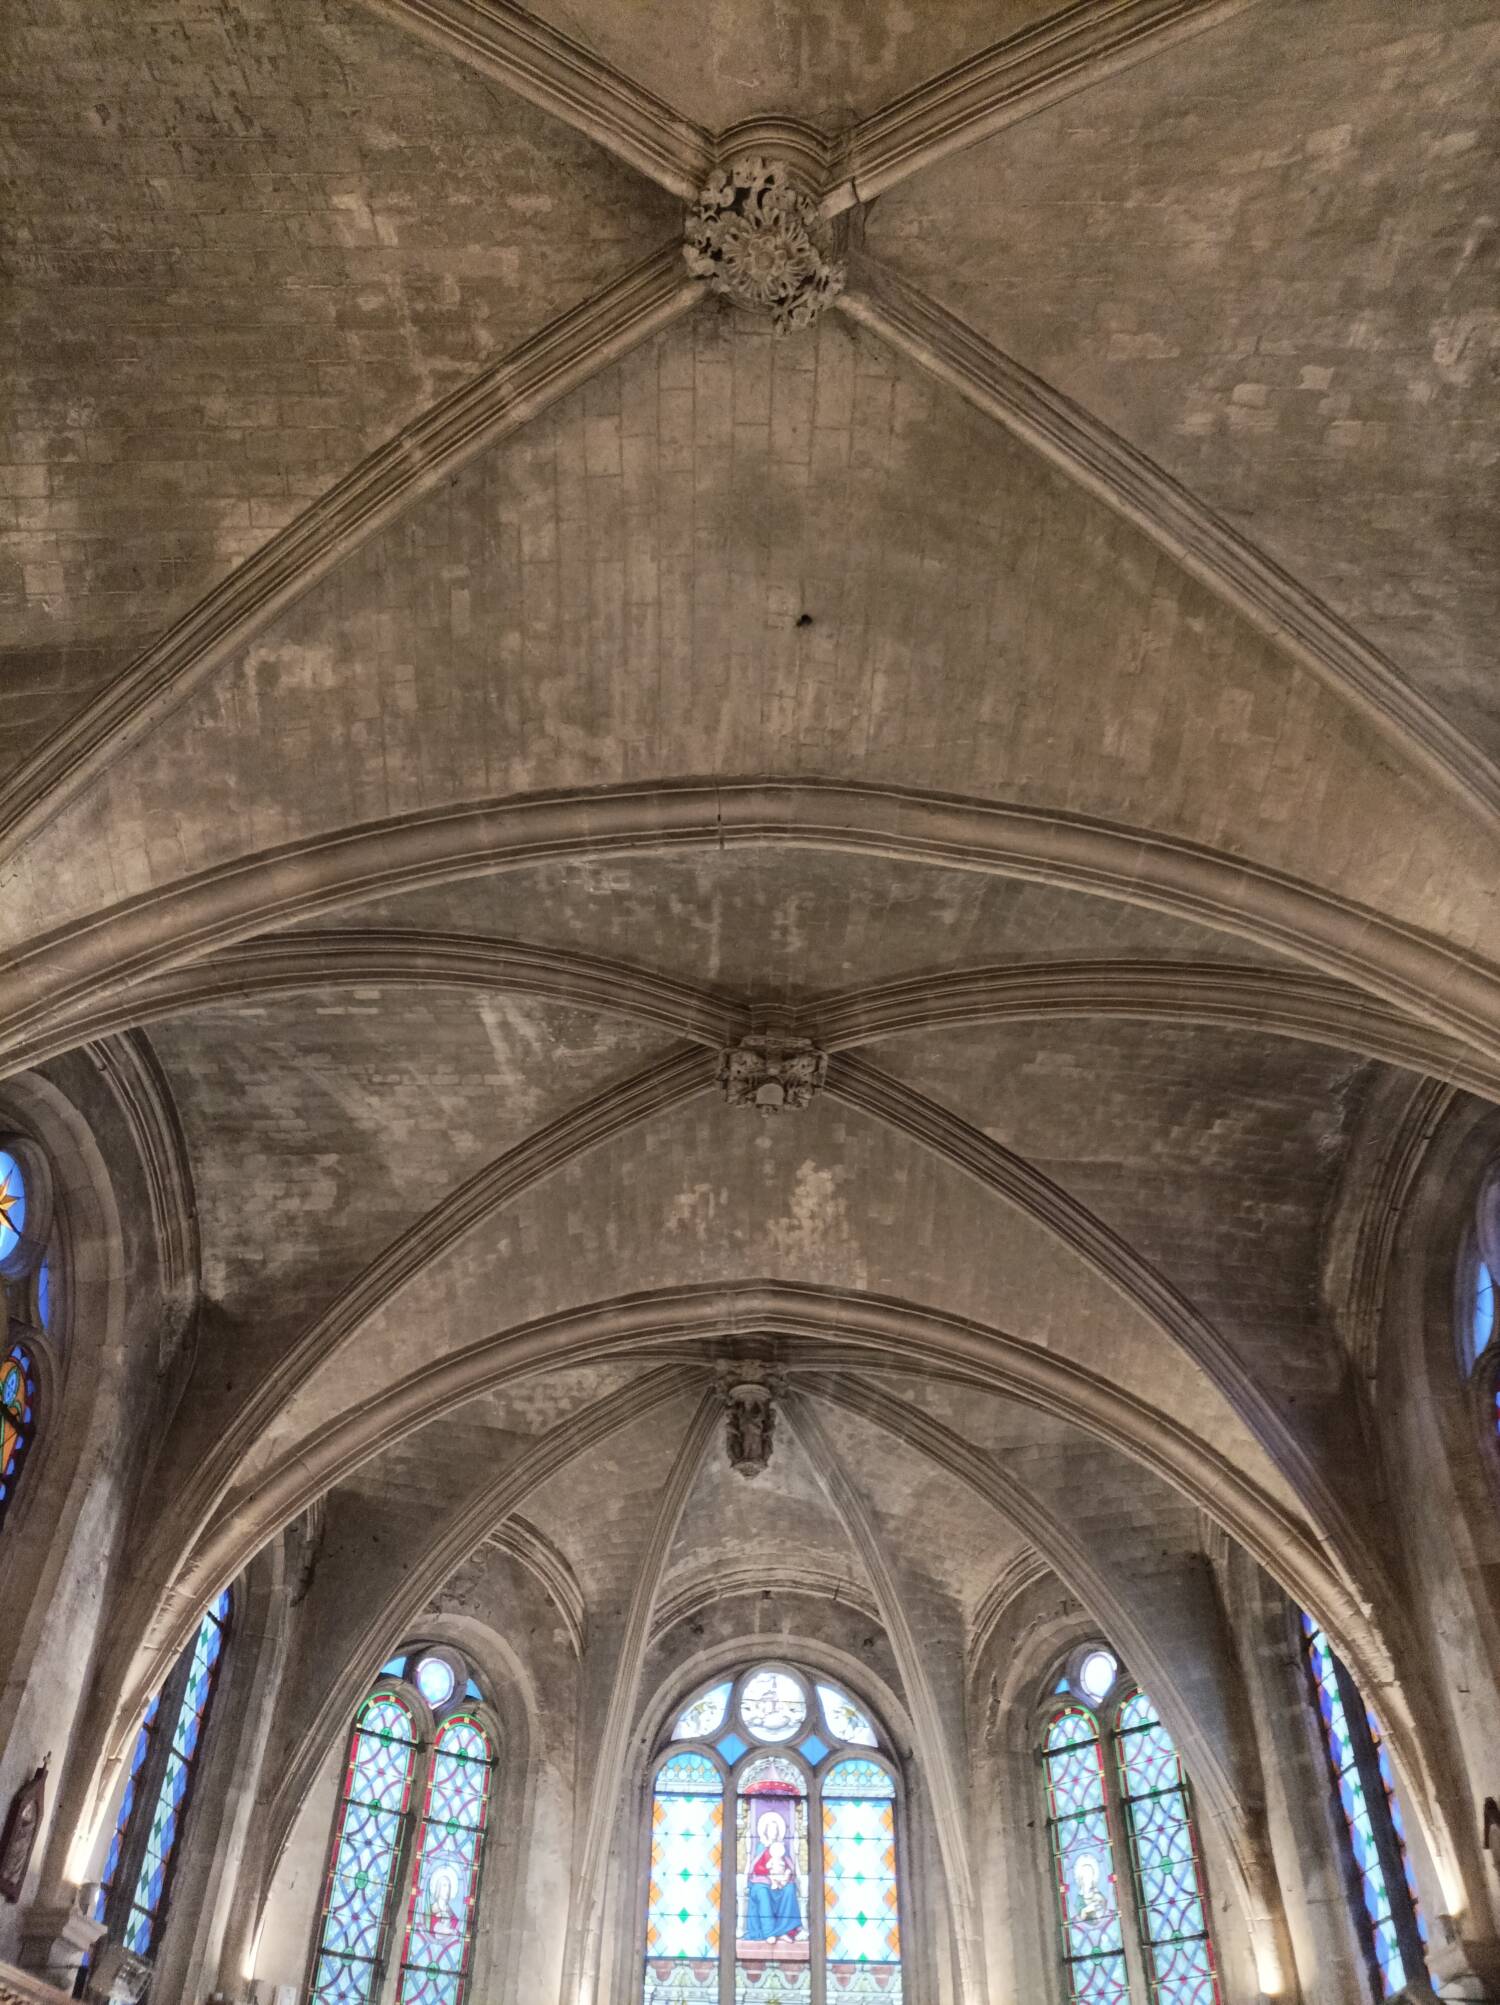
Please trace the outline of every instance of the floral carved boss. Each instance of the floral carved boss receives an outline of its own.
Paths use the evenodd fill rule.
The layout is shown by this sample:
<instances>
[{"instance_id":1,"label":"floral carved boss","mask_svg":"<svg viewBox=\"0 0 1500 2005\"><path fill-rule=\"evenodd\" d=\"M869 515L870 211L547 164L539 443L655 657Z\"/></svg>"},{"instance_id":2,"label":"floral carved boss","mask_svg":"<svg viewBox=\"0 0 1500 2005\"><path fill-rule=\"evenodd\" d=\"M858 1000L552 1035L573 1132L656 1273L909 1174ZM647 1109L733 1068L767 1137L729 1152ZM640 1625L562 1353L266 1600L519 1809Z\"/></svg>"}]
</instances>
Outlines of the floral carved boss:
<instances>
[{"instance_id":1,"label":"floral carved boss","mask_svg":"<svg viewBox=\"0 0 1500 2005\"><path fill-rule=\"evenodd\" d=\"M827 235L814 202L795 184L785 163L754 155L733 162L715 174L688 213L685 229L684 257L690 271L735 303L768 312L777 333L810 325L844 286L844 268L827 254Z\"/></svg>"}]
</instances>

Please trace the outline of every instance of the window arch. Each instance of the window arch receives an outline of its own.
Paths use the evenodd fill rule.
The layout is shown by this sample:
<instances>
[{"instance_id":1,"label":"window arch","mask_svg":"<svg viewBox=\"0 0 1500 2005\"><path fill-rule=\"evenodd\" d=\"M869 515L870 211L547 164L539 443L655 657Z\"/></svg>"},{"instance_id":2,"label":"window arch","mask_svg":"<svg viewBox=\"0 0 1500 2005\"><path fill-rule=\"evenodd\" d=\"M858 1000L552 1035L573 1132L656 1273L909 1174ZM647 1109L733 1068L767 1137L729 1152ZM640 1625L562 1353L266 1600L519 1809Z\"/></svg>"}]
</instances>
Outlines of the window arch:
<instances>
[{"instance_id":1,"label":"window arch","mask_svg":"<svg viewBox=\"0 0 1500 2005\"><path fill-rule=\"evenodd\" d=\"M400 1954L390 1994L396 2005L463 2005L471 1973L475 1914L496 1756L481 1691L461 1654L443 1645L406 1652L389 1661L356 1714L348 1742L305 1998L313 2005L373 2005L381 1998L401 1900Z\"/></svg>"},{"instance_id":2,"label":"window arch","mask_svg":"<svg viewBox=\"0 0 1500 2005\"><path fill-rule=\"evenodd\" d=\"M1427 1975L1425 1952L1427 1932L1417 1895L1389 1758L1377 1719L1362 1700L1352 1678L1321 1629L1305 1612L1301 1617L1304 1655L1342 1821L1343 1850L1347 1877L1356 1891L1373 1997L1381 2001Z\"/></svg>"},{"instance_id":3,"label":"window arch","mask_svg":"<svg viewBox=\"0 0 1500 2005\"><path fill-rule=\"evenodd\" d=\"M1220 1991L1208 1917L1206 1883L1188 1783L1169 1734L1152 1704L1104 1644L1094 1643L1075 1651L1042 1713L1040 1748L1065 1997L1071 2005L1219 2005ZM1129 1895L1121 1899L1118 1861L1129 1861Z\"/></svg>"},{"instance_id":4,"label":"window arch","mask_svg":"<svg viewBox=\"0 0 1500 2005\"><path fill-rule=\"evenodd\" d=\"M48 1327L51 1314L53 1262L47 1250L51 1226L51 1180L45 1160L33 1145L20 1137L0 1138L0 1528L5 1520L23 1477L25 1465L38 1433L37 1338Z\"/></svg>"},{"instance_id":5,"label":"window arch","mask_svg":"<svg viewBox=\"0 0 1500 2005\"><path fill-rule=\"evenodd\" d=\"M106 1924L106 1940L147 1958L158 1948L169 1910L173 1881L199 1769L231 1622L232 1598L226 1589L206 1611L193 1640L147 1708L132 1751L131 1761L94 1907L94 1918Z\"/></svg>"},{"instance_id":6,"label":"window arch","mask_svg":"<svg viewBox=\"0 0 1500 2005\"><path fill-rule=\"evenodd\" d=\"M898 1775L872 1717L842 1689L780 1662L756 1664L701 1691L681 1710L657 1749L652 1775L642 1989L646 2005L874 2005L898 2005L902 1997L900 1788Z\"/></svg>"}]
</instances>

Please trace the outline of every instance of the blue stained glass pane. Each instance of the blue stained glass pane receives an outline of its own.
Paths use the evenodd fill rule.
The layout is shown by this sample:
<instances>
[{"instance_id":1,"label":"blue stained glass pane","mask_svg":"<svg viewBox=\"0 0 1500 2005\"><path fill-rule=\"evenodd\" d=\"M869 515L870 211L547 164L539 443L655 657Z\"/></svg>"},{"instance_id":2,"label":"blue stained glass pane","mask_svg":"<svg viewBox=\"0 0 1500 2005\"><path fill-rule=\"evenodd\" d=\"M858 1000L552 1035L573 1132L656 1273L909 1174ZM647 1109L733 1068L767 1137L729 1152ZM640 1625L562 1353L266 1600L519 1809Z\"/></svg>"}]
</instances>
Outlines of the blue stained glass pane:
<instances>
[{"instance_id":1,"label":"blue stained glass pane","mask_svg":"<svg viewBox=\"0 0 1500 2005\"><path fill-rule=\"evenodd\" d=\"M1486 1263L1481 1258L1476 1264L1470 1328L1470 1348L1471 1362L1477 1360L1487 1348L1495 1332L1496 1320L1496 1293L1494 1277Z\"/></svg>"},{"instance_id":2,"label":"blue stained glass pane","mask_svg":"<svg viewBox=\"0 0 1500 2005\"><path fill-rule=\"evenodd\" d=\"M1129 2005L1129 1993L1098 1733L1093 1717L1077 1706L1067 1706L1054 1715L1044 1740L1048 1812L1065 1977L1072 2005Z\"/></svg>"},{"instance_id":3,"label":"blue stained glass pane","mask_svg":"<svg viewBox=\"0 0 1500 2005\"><path fill-rule=\"evenodd\" d=\"M1116 1712L1115 1746L1129 1832L1138 1911L1146 1952L1153 2005L1217 2005L1220 1995L1208 1927L1202 1874L1185 1781L1175 1747L1148 1696L1138 1691L1123 1702Z\"/></svg>"},{"instance_id":4,"label":"blue stained glass pane","mask_svg":"<svg viewBox=\"0 0 1500 2005\"><path fill-rule=\"evenodd\" d=\"M412 1780L416 1750L410 1714L396 1695L382 1691L363 1704L352 1734L336 1836L325 1887L319 1949L311 1997L320 2005L369 2005L383 1950L393 1873Z\"/></svg>"},{"instance_id":5,"label":"blue stained glass pane","mask_svg":"<svg viewBox=\"0 0 1500 2005\"><path fill-rule=\"evenodd\" d=\"M473 1932L473 1909L477 1892L492 1770L492 1750L478 1722L460 1714L445 1725L436 1738L416 1858L397 2005L461 2005L467 1987Z\"/></svg>"},{"instance_id":6,"label":"blue stained glass pane","mask_svg":"<svg viewBox=\"0 0 1500 2005\"><path fill-rule=\"evenodd\" d=\"M50 1331L51 1325L51 1275L50 1260L44 1260L38 1270L36 1289L37 1312L42 1329Z\"/></svg>"},{"instance_id":7,"label":"blue stained glass pane","mask_svg":"<svg viewBox=\"0 0 1500 2005\"><path fill-rule=\"evenodd\" d=\"M26 1211L26 1194L23 1173L15 1158L8 1152L0 1150L0 1263L4 1263L16 1252L24 1226Z\"/></svg>"},{"instance_id":8,"label":"blue stained glass pane","mask_svg":"<svg viewBox=\"0 0 1500 2005\"><path fill-rule=\"evenodd\" d=\"M126 1946L146 1955L154 1944L165 1918L164 1899L170 1885L172 1864L193 1779L194 1766L213 1696L229 1608L229 1595L225 1591L205 1613L193 1643L186 1682L173 1725L170 1748L159 1787L126 1928ZM148 1716L155 1730L155 1702Z\"/></svg>"},{"instance_id":9,"label":"blue stained glass pane","mask_svg":"<svg viewBox=\"0 0 1500 2005\"><path fill-rule=\"evenodd\" d=\"M799 1750L814 1767L830 1751L827 1744L815 1734L811 1734L798 1744Z\"/></svg>"},{"instance_id":10,"label":"blue stained glass pane","mask_svg":"<svg viewBox=\"0 0 1500 2005\"><path fill-rule=\"evenodd\" d=\"M718 2005L720 1957L720 1892L723 1868L724 1780L714 1763L701 1753L685 1752L672 1756L658 1772L653 1795L644 1992L645 2005Z\"/></svg>"},{"instance_id":11,"label":"blue stained glass pane","mask_svg":"<svg viewBox=\"0 0 1500 2005\"><path fill-rule=\"evenodd\" d=\"M748 1744L737 1734L731 1732L720 1739L716 1744L718 1750L727 1762L733 1764L746 1750Z\"/></svg>"},{"instance_id":12,"label":"blue stained glass pane","mask_svg":"<svg viewBox=\"0 0 1500 2005\"><path fill-rule=\"evenodd\" d=\"M1304 1613L1302 1617L1306 1656L1345 1823L1348 1850L1366 1913L1373 1960L1381 1997L1388 1997L1406 1986L1407 1973L1392 1915L1392 1901L1377 1842L1375 1819L1384 1819L1391 1843L1397 1848L1404 1867L1407 1891L1420 1934L1422 1923L1388 1761L1376 1716L1366 1707L1366 1719L1376 1752L1377 1780L1382 1785L1372 1806L1359 1770L1332 1649L1324 1632Z\"/></svg>"},{"instance_id":13,"label":"blue stained glass pane","mask_svg":"<svg viewBox=\"0 0 1500 2005\"><path fill-rule=\"evenodd\" d=\"M405 1657L397 1656L387 1661L381 1668L379 1675L398 1678L404 1676Z\"/></svg>"}]
</instances>

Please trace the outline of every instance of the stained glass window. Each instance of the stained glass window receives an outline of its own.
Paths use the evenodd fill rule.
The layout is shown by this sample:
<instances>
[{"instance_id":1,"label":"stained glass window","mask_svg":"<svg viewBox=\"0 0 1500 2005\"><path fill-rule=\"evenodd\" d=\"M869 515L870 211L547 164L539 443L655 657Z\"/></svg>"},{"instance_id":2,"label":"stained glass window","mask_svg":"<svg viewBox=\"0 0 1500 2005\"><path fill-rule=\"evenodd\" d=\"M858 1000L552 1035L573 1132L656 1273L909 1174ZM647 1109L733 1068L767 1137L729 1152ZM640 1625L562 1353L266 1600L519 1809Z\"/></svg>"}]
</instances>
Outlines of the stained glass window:
<instances>
[{"instance_id":1,"label":"stained glass window","mask_svg":"<svg viewBox=\"0 0 1500 2005\"><path fill-rule=\"evenodd\" d=\"M1132 1684L1114 1652L1100 1644L1076 1652L1054 1690L1070 1696L1046 1713L1041 1752L1066 1995L1071 2005L1210 2005L1221 2005L1202 1865L1192 1816L1190 1791L1170 1737L1149 1698ZM1122 1900L1116 1860L1128 1860L1130 1897ZM1098 1709L1122 1684L1125 1695L1107 1716Z\"/></svg>"},{"instance_id":2,"label":"stained glass window","mask_svg":"<svg viewBox=\"0 0 1500 2005\"><path fill-rule=\"evenodd\" d=\"M784 1671L765 1670L756 1673L747 1681L741 1699L740 1712L744 1724L756 1740L781 1743L794 1735L806 1717L806 1701L799 1683Z\"/></svg>"},{"instance_id":3,"label":"stained glass window","mask_svg":"<svg viewBox=\"0 0 1500 2005\"><path fill-rule=\"evenodd\" d=\"M1302 1617L1305 1656L1343 1820L1348 1867L1357 1886L1365 1921L1374 1996L1380 2000L1402 1989L1413 1976L1426 1974L1422 1947L1426 1933L1407 1850L1387 1750L1375 1715L1362 1703L1348 1671L1334 1653L1324 1632L1305 1613Z\"/></svg>"},{"instance_id":4,"label":"stained glass window","mask_svg":"<svg viewBox=\"0 0 1500 2005\"><path fill-rule=\"evenodd\" d=\"M21 1166L11 1153L0 1149L0 1272L9 1272L20 1252L27 1211L27 1195L25 1179Z\"/></svg>"},{"instance_id":5,"label":"stained glass window","mask_svg":"<svg viewBox=\"0 0 1500 2005\"><path fill-rule=\"evenodd\" d=\"M1207 1920L1204 1884L1186 1783L1172 1740L1148 1697L1138 1690L1117 1708L1115 1743L1128 1826L1139 1923L1145 1948L1153 2005L1217 2005L1219 1990Z\"/></svg>"},{"instance_id":6,"label":"stained glass window","mask_svg":"<svg viewBox=\"0 0 1500 2005\"><path fill-rule=\"evenodd\" d=\"M1045 1735L1044 1756L1050 1833L1068 1999L1075 2005L1124 2005L1129 1993L1099 1730L1093 1715L1071 1704L1055 1713Z\"/></svg>"},{"instance_id":7,"label":"stained glass window","mask_svg":"<svg viewBox=\"0 0 1500 2005\"><path fill-rule=\"evenodd\" d=\"M673 1729L673 1739L707 1738L717 1732L724 1720L732 1687L728 1680L712 1688L684 1710Z\"/></svg>"},{"instance_id":8,"label":"stained glass window","mask_svg":"<svg viewBox=\"0 0 1500 2005\"><path fill-rule=\"evenodd\" d=\"M109 1937L139 1955L151 1955L160 1940L228 1632L231 1603L227 1590L206 1610L193 1641L160 1692L149 1704L134 1744L130 1766L94 1908L95 1918L106 1923Z\"/></svg>"},{"instance_id":9,"label":"stained glass window","mask_svg":"<svg viewBox=\"0 0 1500 2005\"><path fill-rule=\"evenodd\" d=\"M897 1782L878 1752L880 1736L871 1716L836 1686L813 1683L792 1668L761 1666L716 1685L677 1716L662 1751L652 1790L650 1864L647 1886L643 1996L646 2005L717 2005L728 1996L738 2005L869 2005L869 2000L901 2005L902 1987Z\"/></svg>"},{"instance_id":10,"label":"stained glass window","mask_svg":"<svg viewBox=\"0 0 1500 2005\"><path fill-rule=\"evenodd\" d=\"M14 1493L35 1428L36 1394L32 1357L26 1346L17 1342L0 1359L0 1520L2 1524Z\"/></svg>"},{"instance_id":11,"label":"stained glass window","mask_svg":"<svg viewBox=\"0 0 1500 2005\"><path fill-rule=\"evenodd\" d=\"M474 1718L462 1714L447 1720L437 1735L433 1749L416 1857L397 2005L460 2005L469 1969L473 1935L473 1918L494 1757L487 1734ZM418 1672L427 1665L444 1661L429 1657ZM449 1671L449 1695L456 1682Z\"/></svg>"},{"instance_id":12,"label":"stained glass window","mask_svg":"<svg viewBox=\"0 0 1500 2005\"><path fill-rule=\"evenodd\" d=\"M1486 1350L1494 1334L1496 1318L1495 1283L1494 1278L1486 1262L1481 1259L1476 1262L1475 1286L1470 1321L1470 1338L1471 1354L1475 1360Z\"/></svg>"},{"instance_id":13,"label":"stained glass window","mask_svg":"<svg viewBox=\"0 0 1500 2005\"><path fill-rule=\"evenodd\" d=\"M829 1730L838 1738L851 1744L873 1748L878 1746L878 1739L871 1722L841 1690L825 1684L818 1684L817 1692Z\"/></svg>"},{"instance_id":14,"label":"stained glass window","mask_svg":"<svg viewBox=\"0 0 1500 2005\"><path fill-rule=\"evenodd\" d=\"M1078 1667L1077 1680L1080 1691L1085 1698L1095 1705L1102 1703L1113 1687L1119 1674L1119 1663L1110 1651L1094 1648L1084 1655Z\"/></svg>"},{"instance_id":15,"label":"stained glass window","mask_svg":"<svg viewBox=\"0 0 1500 2005\"><path fill-rule=\"evenodd\" d=\"M807 1777L798 1765L785 1756L761 1756L741 1770L737 1789L735 1991L736 2005L767 1997L799 2003L811 1997L811 1949Z\"/></svg>"},{"instance_id":16,"label":"stained glass window","mask_svg":"<svg viewBox=\"0 0 1500 2005\"><path fill-rule=\"evenodd\" d=\"M423 1697L434 1710L441 1710L453 1696L457 1683L456 1674L446 1658L428 1654L420 1659L413 1674L413 1680Z\"/></svg>"},{"instance_id":17,"label":"stained glass window","mask_svg":"<svg viewBox=\"0 0 1500 2005\"><path fill-rule=\"evenodd\" d=\"M901 2000L902 1991L894 1784L887 1770L871 1760L844 1759L827 1772L822 1789L823 1884L828 1996L843 2001Z\"/></svg>"},{"instance_id":18,"label":"stained glass window","mask_svg":"<svg viewBox=\"0 0 1500 2005\"><path fill-rule=\"evenodd\" d=\"M382 1691L364 1702L351 1737L325 1891L310 1997L321 2005L368 2005L376 1991L384 1953L392 1890L412 1786L417 1748L411 1711L398 1695Z\"/></svg>"},{"instance_id":19,"label":"stained glass window","mask_svg":"<svg viewBox=\"0 0 1500 2005\"><path fill-rule=\"evenodd\" d=\"M644 1997L648 2005L718 2005L721 1931L720 1898L723 1852L723 1777L714 1763L702 1754L683 1753L672 1756L658 1773L653 1794Z\"/></svg>"},{"instance_id":20,"label":"stained glass window","mask_svg":"<svg viewBox=\"0 0 1500 2005\"><path fill-rule=\"evenodd\" d=\"M483 1695L458 1654L446 1647L402 1652L381 1666L382 1683L364 1700L351 1731L308 1987L308 2005L373 2005L380 1999L397 1918L397 1889L407 1888L394 2005L464 2005L472 1974L477 1902L496 1757L490 1733L475 1706Z\"/></svg>"}]
</instances>

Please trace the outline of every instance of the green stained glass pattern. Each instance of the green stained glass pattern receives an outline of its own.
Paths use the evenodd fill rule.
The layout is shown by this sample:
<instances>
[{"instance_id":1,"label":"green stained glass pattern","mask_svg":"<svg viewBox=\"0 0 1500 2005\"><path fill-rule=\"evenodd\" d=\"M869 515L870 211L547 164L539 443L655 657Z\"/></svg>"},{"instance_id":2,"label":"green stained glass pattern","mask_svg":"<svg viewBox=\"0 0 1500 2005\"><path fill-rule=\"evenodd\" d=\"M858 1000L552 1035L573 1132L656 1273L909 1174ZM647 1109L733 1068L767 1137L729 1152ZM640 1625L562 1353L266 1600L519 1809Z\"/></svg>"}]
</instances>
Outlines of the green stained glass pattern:
<instances>
[{"instance_id":1,"label":"green stained glass pattern","mask_svg":"<svg viewBox=\"0 0 1500 2005\"><path fill-rule=\"evenodd\" d=\"M384 1952L393 1877L412 1785L416 1748L411 1716L405 1704L393 1693L381 1692L366 1701L357 1716L351 1740L327 1880L309 2005L369 2005L377 1990Z\"/></svg>"},{"instance_id":2,"label":"green stained glass pattern","mask_svg":"<svg viewBox=\"0 0 1500 2005\"><path fill-rule=\"evenodd\" d=\"M853 1759L836 1765L825 1779L823 1807L824 1927L830 1997L852 2001L870 1998L901 1999L901 1944L897 1868L894 1791L890 1776L876 1763Z\"/></svg>"},{"instance_id":3,"label":"green stained glass pattern","mask_svg":"<svg viewBox=\"0 0 1500 2005\"><path fill-rule=\"evenodd\" d=\"M1219 2005L1220 1993L1207 1920L1203 1880L1185 1781L1173 1742L1147 1695L1136 1692L1117 1709L1115 1743L1130 1839L1141 1932L1146 1949L1153 2005Z\"/></svg>"},{"instance_id":4,"label":"green stained glass pattern","mask_svg":"<svg viewBox=\"0 0 1500 2005\"><path fill-rule=\"evenodd\" d=\"M1112 1844L1109 1828L1101 1745L1094 1718L1080 1707L1066 1706L1053 1716L1044 1745L1048 1813L1067 1994L1073 2005L1127 2005L1130 1998Z\"/></svg>"},{"instance_id":5,"label":"green stained glass pattern","mask_svg":"<svg viewBox=\"0 0 1500 2005\"><path fill-rule=\"evenodd\" d=\"M460 1713L444 1724L435 1741L416 1855L397 2005L462 2005L467 1991L473 1936L473 1923L493 1764L490 1742L478 1722Z\"/></svg>"},{"instance_id":6,"label":"green stained glass pattern","mask_svg":"<svg viewBox=\"0 0 1500 2005\"><path fill-rule=\"evenodd\" d=\"M719 2005L720 1895L723 1865L723 1776L707 1757L694 1751L673 1755L658 1772L653 1792L644 1989L645 2005Z\"/></svg>"}]
</instances>

